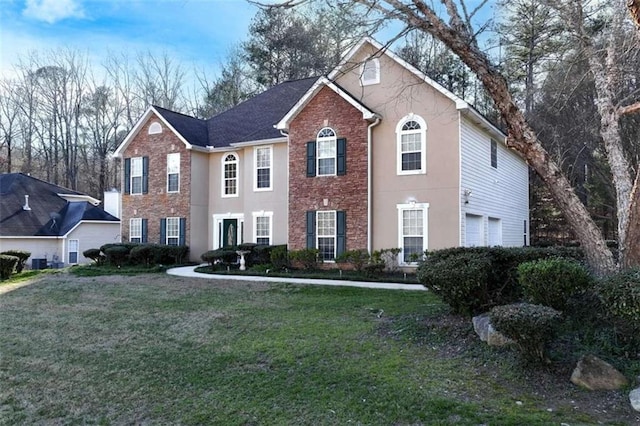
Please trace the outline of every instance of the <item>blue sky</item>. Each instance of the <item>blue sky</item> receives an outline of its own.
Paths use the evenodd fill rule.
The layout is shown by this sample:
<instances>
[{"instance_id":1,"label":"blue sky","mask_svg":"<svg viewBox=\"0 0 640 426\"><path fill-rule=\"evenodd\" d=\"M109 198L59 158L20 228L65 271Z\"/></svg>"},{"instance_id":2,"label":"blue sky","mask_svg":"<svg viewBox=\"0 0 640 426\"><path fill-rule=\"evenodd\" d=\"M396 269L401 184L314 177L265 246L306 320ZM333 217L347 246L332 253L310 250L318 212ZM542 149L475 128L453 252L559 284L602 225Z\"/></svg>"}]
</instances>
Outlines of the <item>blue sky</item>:
<instances>
[{"instance_id":1,"label":"blue sky","mask_svg":"<svg viewBox=\"0 0 640 426\"><path fill-rule=\"evenodd\" d=\"M4 76L10 76L13 65L17 64L18 58L34 50L45 51L62 47L77 49L88 54L92 62L99 63L109 51L133 53L140 51L165 52L182 64L187 69L216 68L224 62L232 47L246 39L248 28L257 8L244 0L0 0L0 73Z\"/></svg>"}]
</instances>

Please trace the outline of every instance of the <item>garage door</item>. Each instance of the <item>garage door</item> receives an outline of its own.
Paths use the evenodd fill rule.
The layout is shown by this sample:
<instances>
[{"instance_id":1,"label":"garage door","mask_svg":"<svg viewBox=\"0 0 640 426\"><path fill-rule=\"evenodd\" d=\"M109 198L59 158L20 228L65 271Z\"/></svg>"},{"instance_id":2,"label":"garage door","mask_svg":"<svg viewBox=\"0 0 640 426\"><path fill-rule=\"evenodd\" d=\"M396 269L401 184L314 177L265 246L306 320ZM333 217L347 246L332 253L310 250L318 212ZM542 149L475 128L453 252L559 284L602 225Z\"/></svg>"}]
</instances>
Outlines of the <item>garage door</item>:
<instances>
[{"instance_id":1,"label":"garage door","mask_svg":"<svg viewBox=\"0 0 640 426\"><path fill-rule=\"evenodd\" d=\"M482 233L482 216L466 214L465 219L466 219L465 228L465 246L470 247L476 246L480 246L484 245Z\"/></svg>"}]
</instances>

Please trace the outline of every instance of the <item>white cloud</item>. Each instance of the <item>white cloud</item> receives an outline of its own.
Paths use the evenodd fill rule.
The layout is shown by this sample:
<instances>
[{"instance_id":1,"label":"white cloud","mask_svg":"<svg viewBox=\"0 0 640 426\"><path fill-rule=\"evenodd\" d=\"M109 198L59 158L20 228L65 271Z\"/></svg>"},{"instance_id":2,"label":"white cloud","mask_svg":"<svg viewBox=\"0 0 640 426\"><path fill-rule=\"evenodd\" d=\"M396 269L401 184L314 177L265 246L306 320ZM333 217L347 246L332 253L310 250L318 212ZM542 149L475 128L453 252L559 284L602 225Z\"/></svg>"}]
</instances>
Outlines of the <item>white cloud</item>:
<instances>
[{"instance_id":1,"label":"white cloud","mask_svg":"<svg viewBox=\"0 0 640 426\"><path fill-rule=\"evenodd\" d=\"M81 6L78 4L77 0L26 0L26 8L23 12L24 16L47 22L51 24L67 18L81 18L85 16Z\"/></svg>"}]
</instances>

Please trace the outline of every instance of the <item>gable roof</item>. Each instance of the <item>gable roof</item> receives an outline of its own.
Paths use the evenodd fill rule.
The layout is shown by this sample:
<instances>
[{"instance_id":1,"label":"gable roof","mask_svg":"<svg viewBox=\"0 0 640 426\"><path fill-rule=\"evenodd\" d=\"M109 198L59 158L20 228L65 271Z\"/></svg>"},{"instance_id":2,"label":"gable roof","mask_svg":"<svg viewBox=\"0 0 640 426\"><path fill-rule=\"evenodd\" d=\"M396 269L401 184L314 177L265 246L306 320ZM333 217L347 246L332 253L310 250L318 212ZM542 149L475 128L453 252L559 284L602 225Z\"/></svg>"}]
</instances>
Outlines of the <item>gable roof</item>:
<instances>
[{"instance_id":1,"label":"gable roof","mask_svg":"<svg viewBox=\"0 0 640 426\"><path fill-rule=\"evenodd\" d=\"M56 236L64 236L82 221L96 221L119 222L119 219L111 215L96 205L99 201L85 194L55 185L21 173L0 174L0 237ZM29 195L28 204L31 210L24 210L25 202L25 195ZM78 201L68 201L69 198Z\"/></svg>"},{"instance_id":2,"label":"gable roof","mask_svg":"<svg viewBox=\"0 0 640 426\"><path fill-rule=\"evenodd\" d=\"M153 107L158 114L165 119L168 124L186 140L189 144L203 147L207 147L207 124L205 120L200 119L176 112L154 105Z\"/></svg>"},{"instance_id":3,"label":"gable roof","mask_svg":"<svg viewBox=\"0 0 640 426\"><path fill-rule=\"evenodd\" d=\"M371 57L376 57L385 55L412 73L419 79L423 81L454 102L458 111L464 116L468 118L473 122L486 130L493 136L503 140L506 138L506 134L475 109L475 108L463 99L456 95L415 67L407 62L397 55L386 46L369 37L365 37L348 51L339 64L328 74L327 78L332 81L345 72L345 68L349 69L354 65L353 59L358 52L367 44L371 45L377 52Z\"/></svg>"}]
</instances>

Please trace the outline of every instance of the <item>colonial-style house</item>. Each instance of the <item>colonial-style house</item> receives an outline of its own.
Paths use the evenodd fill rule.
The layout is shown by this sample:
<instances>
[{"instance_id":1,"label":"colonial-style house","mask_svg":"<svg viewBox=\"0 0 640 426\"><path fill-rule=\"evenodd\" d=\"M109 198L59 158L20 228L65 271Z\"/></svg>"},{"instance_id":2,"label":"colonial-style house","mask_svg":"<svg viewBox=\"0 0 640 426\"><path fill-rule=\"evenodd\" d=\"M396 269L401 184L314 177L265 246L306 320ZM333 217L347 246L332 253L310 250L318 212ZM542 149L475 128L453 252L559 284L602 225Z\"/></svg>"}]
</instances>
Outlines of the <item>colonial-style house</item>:
<instances>
[{"instance_id":1,"label":"colonial-style house","mask_svg":"<svg viewBox=\"0 0 640 426\"><path fill-rule=\"evenodd\" d=\"M345 250L401 247L400 264L410 266L418 253L444 247L490 245L519 246L528 244L528 169L526 163L505 145L505 135L468 104L371 39L363 39L328 76L282 83L211 119L202 120L151 106L115 152L123 160L122 231L127 240L189 245L194 261L204 251L245 242L264 244L288 244L290 249L317 248L328 262Z\"/></svg>"},{"instance_id":2,"label":"colonial-style house","mask_svg":"<svg viewBox=\"0 0 640 426\"><path fill-rule=\"evenodd\" d=\"M0 252L10 250L23 250L31 253L31 260L38 259L38 267L71 265L92 262L81 254L85 250L120 241L120 220L100 207L100 201L88 195L52 184L21 173L0 174Z\"/></svg>"}]
</instances>

